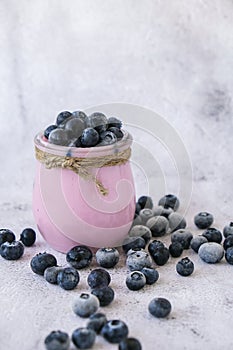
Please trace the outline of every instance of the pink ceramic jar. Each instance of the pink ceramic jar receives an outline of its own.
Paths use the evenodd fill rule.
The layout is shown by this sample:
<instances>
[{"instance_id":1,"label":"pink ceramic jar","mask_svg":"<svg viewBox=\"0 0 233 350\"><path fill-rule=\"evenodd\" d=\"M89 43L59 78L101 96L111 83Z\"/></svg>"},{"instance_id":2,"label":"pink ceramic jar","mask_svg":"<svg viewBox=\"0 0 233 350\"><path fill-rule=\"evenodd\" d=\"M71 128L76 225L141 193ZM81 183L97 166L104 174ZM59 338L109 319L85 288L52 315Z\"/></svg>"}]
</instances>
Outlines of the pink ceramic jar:
<instances>
[{"instance_id":1,"label":"pink ceramic jar","mask_svg":"<svg viewBox=\"0 0 233 350\"><path fill-rule=\"evenodd\" d=\"M129 159L123 164L91 168L91 173L107 190L108 194L104 195L100 193L94 181L89 179L84 178L73 171L65 168L55 167L47 168L45 164L37 159L36 172L33 194L33 211L37 226L44 239L55 249L62 252L66 252L73 247L79 244L83 244L94 248L119 246L127 234L131 226L133 220L135 209L135 192L134 183ZM88 148L81 148L58 146L50 143L43 138L43 133L39 133L35 138L35 146L37 150L44 152L50 155L61 157L89 158L110 156L128 150L132 143L132 137L128 132L124 131L124 135L122 139L113 145Z\"/></svg>"}]
</instances>

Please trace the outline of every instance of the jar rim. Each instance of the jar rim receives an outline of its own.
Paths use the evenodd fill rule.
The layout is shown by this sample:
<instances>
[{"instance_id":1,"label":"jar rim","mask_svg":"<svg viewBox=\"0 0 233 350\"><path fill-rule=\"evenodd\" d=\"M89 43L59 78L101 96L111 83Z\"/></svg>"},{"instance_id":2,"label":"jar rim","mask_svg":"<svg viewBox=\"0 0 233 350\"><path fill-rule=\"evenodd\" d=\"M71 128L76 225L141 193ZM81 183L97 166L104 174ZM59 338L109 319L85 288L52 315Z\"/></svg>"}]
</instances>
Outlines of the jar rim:
<instances>
[{"instance_id":1,"label":"jar rim","mask_svg":"<svg viewBox=\"0 0 233 350\"><path fill-rule=\"evenodd\" d=\"M126 130L122 129L123 135L122 139L110 145L103 146L87 147L84 148L78 147L62 146L50 143L43 137L43 131L38 132L34 139L34 143L36 147L45 152L52 154L61 156L78 157L87 157L100 156L110 154L117 152L123 151L131 146L133 139L132 135Z\"/></svg>"}]
</instances>

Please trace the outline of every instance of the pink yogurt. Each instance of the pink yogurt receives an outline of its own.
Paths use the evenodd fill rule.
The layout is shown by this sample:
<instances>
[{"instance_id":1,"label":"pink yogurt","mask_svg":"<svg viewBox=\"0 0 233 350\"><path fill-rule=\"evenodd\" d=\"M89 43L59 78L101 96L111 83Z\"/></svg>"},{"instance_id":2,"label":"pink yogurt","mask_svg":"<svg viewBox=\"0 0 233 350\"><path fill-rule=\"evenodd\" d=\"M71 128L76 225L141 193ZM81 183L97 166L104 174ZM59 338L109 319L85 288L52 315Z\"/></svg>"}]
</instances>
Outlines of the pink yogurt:
<instances>
[{"instance_id":1,"label":"pink yogurt","mask_svg":"<svg viewBox=\"0 0 233 350\"><path fill-rule=\"evenodd\" d=\"M37 160L36 171L33 194L33 212L39 231L50 246L59 251L66 252L73 247L80 244L95 248L106 247L115 247L121 245L129 230L132 224L135 210L135 187L129 160L123 165L107 166L90 170L104 186L108 190L108 194L104 196L100 194L95 184L92 180L88 180L84 179L71 170L58 168L47 169L44 165ZM124 131L124 135L122 139L115 144L107 146L88 148L79 148L59 146L49 143L43 139L42 132L35 137L35 146L41 150L54 155L64 156L68 155L72 157L95 157L109 155L123 151L131 146L132 142L132 137L128 132Z\"/></svg>"}]
</instances>

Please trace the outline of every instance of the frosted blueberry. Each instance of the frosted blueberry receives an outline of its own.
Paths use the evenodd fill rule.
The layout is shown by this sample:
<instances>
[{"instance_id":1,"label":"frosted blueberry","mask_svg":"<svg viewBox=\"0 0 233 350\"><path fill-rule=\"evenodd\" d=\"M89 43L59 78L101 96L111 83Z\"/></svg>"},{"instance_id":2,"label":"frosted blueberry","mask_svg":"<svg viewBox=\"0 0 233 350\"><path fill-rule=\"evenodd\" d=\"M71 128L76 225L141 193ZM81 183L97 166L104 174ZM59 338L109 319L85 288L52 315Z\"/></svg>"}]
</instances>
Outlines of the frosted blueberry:
<instances>
[{"instance_id":1,"label":"frosted blueberry","mask_svg":"<svg viewBox=\"0 0 233 350\"><path fill-rule=\"evenodd\" d=\"M233 246L233 235L229 235L224 241L223 244L224 250L227 250L228 248Z\"/></svg>"},{"instance_id":2,"label":"frosted blueberry","mask_svg":"<svg viewBox=\"0 0 233 350\"><path fill-rule=\"evenodd\" d=\"M131 228L132 227L136 225L141 225L142 224L142 220L140 216L141 215L136 215L135 213L136 217L135 215L134 219L132 223L132 224Z\"/></svg>"},{"instance_id":3,"label":"frosted blueberry","mask_svg":"<svg viewBox=\"0 0 233 350\"><path fill-rule=\"evenodd\" d=\"M50 143L62 146L68 146L71 137L70 130L66 130L58 128L50 132L49 137L49 139L48 139Z\"/></svg>"},{"instance_id":4,"label":"frosted blueberry","mask_svg":"<svg viewBox=\"0 0 233 350\"><path fill-rule=\"evenodd\" d=\"M130 273L129 273L126 278L126 284L128 288L129 289L134 291L142 289L145 286L146 282L146 278L144 274L142 272L138 271L134 271Z\"/></svg>"},{"instance_id":5,"label":"frosted blueberry","mask_svg":"<svg viewBox=\"0 0 233 350\"><path fill-rule=\"evenodd\" d=\"M128 327L123 321L119 320L110 320L104 325L101 331L101 334L108 342L113 343L119 343L128 336Z\"/></svg>"},{"instance_id":6,"label":"frosted blueberry","mask_svg":"<svg viewBox=\"0 0 233 350\"><path fill-rule=\"evenodd\" d=\"M207 263L218 263L222 259L224 255L224 251L223 247L219 244L215 242L209 242L201 245L198 251L198 254L201 259Z\"/></svg>"},{"instance_id":7,"label":"frosted blueberry","mask_svg":"<svg viewBox=\"0 0 233 350\"><path fill-rule=\"evenodd\" d=\"M233 222L230 222L230 224L225 226L223 230L224 237L226 237L232 234L233 236Z\"/></svg>"},{"instance_id":8,"label":"frosted blueberry","mask_svg":"<svg viewBox=\"0 0 233 350\"><path fill-rule=\"evenodd\" d=\"M211 226L214 220L213 215L207 212L201 212L194 216L194 222L197 227L201 229L205 229Z\"/></svg>"},{"instance_id":9,"label":"frosted blueberry","mask_svg":"<svg viewBox=\"0 0 233 350\"><path fill-rule=\"evenodd\" d=\"M170 314L171 310L171 304L167 299L163 298L155 298L151 300L148 307L150 314L158 318L164 318L168 316Z\"/></svg>"},{"instance_id":10,"label":"frosted blueberry","mask_svg":"<svg viewBox=\"0 0 233 350\"><path fill-rule=\"evenodd\" d=\"M145 251L136 251L129 255L128 256L126 260L126 264L129 269L129 270L134 271L140 270L145 267L150 267L152 266L152 262L151 258L147 252Z\"/></svg>"},{"instance_id":11,"label":"frosted blueberry","mask_svg":"<svg viewBox=\"0 0 233 350\"><path fill-rule=\"evenodd\" d=\"M115 248L101 248L97 250L96 255L96 260L98 264L102 267L107 268L111 268L113 267L118 263L119 259L119 253L117 249Z\"/></svg>"},{"instance_id":12,"label":"frosted blueberry","mask_svg":"<svg viewBox=\"0 0 233 350\"><path fill-rule=\"evenodd\" d=\"M150 229L153 237L159 237L164 235L168 232L169 226L168 220L163 216L158 216L154 217L153 215L146 223L146 226Z\"/></svg>"},{"instance_id":13,"label":"frosted blueberry","mask_svg":"<svg viewBox=\"0 0 233 350\"><path fill-rule=\"evenodd\" d=\"M190 231L183 229L179 229L172 233L171 238L172 243L177 242L181 243L183 249L189 249L191 240L192 240L193 236L193 235Z\"/></svg>"},{"instance_id":14,"label":"frosted blueberry","mask_svg":"<svg viewBox=\"0 0 233 350\"><path fill-rule=\"evenodd\" d=\"M168 208L170 208L174 210L175 212L179 207L180 203L178 198L174 195L172 194L168 194L161 198L158 203L159 206L162 206L167 209Z\"/></svg>"},{"instance_id":15,"label":"frosted blueberry","mask_svg":"<svg viewBox=\"0 0 233 350\"><path fill-rule=\"evenodd\" d=\"M199 235L197 236L192 238L191 242L190 243L191 248L197 253L198 253L198 251L201 245L208 242L207 238L201 235Z\"/></svg>"},{"instance_id":16,"label":"frosted blueberry","mask_svg":"<svg viewBox=\"0 0 233 350\"><path fill-rule=\"evenodd\" d=\"M73 331L72 336L72 341L77 348L80 349L90 349L94 344L96 336L96 334L93 330L88 328L81 327Z\"/></svg>"},{"instance_id":17,"label":"frosted blueberry","mask_svg":"<svg viewBox=\"0 0 233 350\"><path fill-rule=\"evenodd\" d=\"M141 207L142 209L147 208L152 209L153 207L153 202L151 197L149 196L144 196L146 195L142 196L138 199L138 203Z\"/></svg>"},{"instance_id":18,"label":"frosted blueberry","mask_svg":"<svg viewBox=\"0 0 233 350\"><path fill-rule=\"evenodd\" d=\"M22 256L24 252L24 245L19 241L15 241L11 242L4 242L0 247L0 254L4 259L9 260L17 260L22 257Z\"/></svg>"},{"instance_id":19,"label":"frosted blueberry","mask_svg":"<svg viewBox=\"0 0 233 350\"><path fill-rule=\"evenodd\" d=\"M129 232L129 236L132 237L137 237L141 236L145 241L147 243L149 242L152 237L151 231L147 226L141 225L134 225Z\"/></svg>"},{"instance_id":20,"label":"frosted blueberry","mask_svg":"<svg viewBox=\"0 0 233 350\"><path fill-rule=\"evenodd\" d=\"M69 130L70 132L71 137L79 138L82 134L83 130L85 129L85 125L83 121L81 119L77 118L72 118L66 122L65 126L65 130Z\"/></svg>"},{"instance_id":21,"label":"frosted blueberry","mask_svg":"<svg viewBox=\"0 0 233 350\"><path fill-rule=\"evenodd\" d=\"M180 214L175 212L173 213L172 213L168 216L169 224L171 231L172 232L179 229L183 229L185 228L187 224L185 218Z\"/></svg>"},{"instance_id":22,"label":"frosted blueberry","mask_svg":"<svg viewBox=\"0 0 233 350\"><path fill-rule=\"evenodd\" d=\"M99 299L100 305L102 307L109 305L114 299L114 295L115 295L114 291L111 287L107 286L103 286L105 287L97 288L94 289L90 292L94 295Z\"/></svg>"},{"instance_id":23,"label":"frosted blueberry","mask_svg":"<svg viewBox=\"0 0 233 350\"><path fill-rule=\"evenodd\" d=\"M144 267L141 271L145 276L146 278L146 284L151 285L155 283L159 278L159 274L157 270L156 269Z\"/></svg>"},{"instance_id":24,"label":"frosted blueberry","mask_svg":"<svg viewBox=\"0 0 233 350\"><path fill-rule=\"evenodd\" d=\"M88 317L96 312L99 307L99 302L98 298L94 295L86 293L83 293L77 297L73 300L72 308L75 314L76 314L81 317Z\"/></svg>"},{"instance_id":25,"label":"frosted blueberry","mask_svg":"<svg viewBox=\"0 0 233 350\"><path fill-rule=\"evenodd\" d=\"M194 270L194 265L192 261L187 257L186 257L182 259L176 264L176 269L177 273L181 275L182 276L188 276L192 274Z\"/></svg>"},{"instance_id":26,"label":"frosted blueberry","mask_svg":"<svg viewBox=\"0 0 233 350\"><path fill-rule=\"evenodd\" d=\"M218 230L214 228L209 228L205 230L202 234L209 242L212 242L221 243L222 239L222 233Z\"/></svg>"},{"instance_id":27,"label":"frosted blueberry","mask_svg":"<svg viewBox=\"0 0 233 350\"><path fill-rule=\"evenodd\" d=\"M88 118L89 122L89 126L96 129L99 133L103 132L107 130L107 118L103 113L99 112L93 112Z\"/></svg>"},{"instance_id":28,"label":"frosted blueberry","mask_svg":"<svg viewBox=\"0 0 233 350\"><path fill-rule=\"evenodd\" d=\"M133 248L128 250L126 255L128 256L136 252L141 251L146 252L146 250L142 248Z\"/></svg>"},{"instance_id":29,"label":"frosted blueberry","mask_svg":"<svg viewBox=\"0 0 233 350\"><path fill-rule=\"evenodd\" d=\"M152 210L153 209L145 208L143 209L139 212L140 217L141 217L143 225L144 224L146 224L146 223L150 218L154 217L154 214Z\"/></svg>"},{"instance_id":30,"label":"frosted blueberry","mask_svg":"<svg viewBox=\"0 0 233 350\"><path fill-rule=\"evenodd\" d=\"M67 333L60 331L53 331L46 337L44 343L47 350L68 350L70 345L70 341L69 336Z\"/></svg>"}]
</instances>

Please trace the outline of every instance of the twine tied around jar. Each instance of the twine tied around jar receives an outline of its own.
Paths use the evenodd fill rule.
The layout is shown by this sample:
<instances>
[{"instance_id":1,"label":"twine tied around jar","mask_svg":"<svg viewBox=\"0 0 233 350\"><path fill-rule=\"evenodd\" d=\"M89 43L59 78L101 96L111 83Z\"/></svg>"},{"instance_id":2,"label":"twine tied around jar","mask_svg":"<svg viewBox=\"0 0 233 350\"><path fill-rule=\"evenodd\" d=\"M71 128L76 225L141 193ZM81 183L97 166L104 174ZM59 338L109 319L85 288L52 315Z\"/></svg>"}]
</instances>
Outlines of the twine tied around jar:
<instances>
[{"instance_id":1,"label":"twine tied around jar","mask_svg":"<svg viewBox=\"0 0 233 350\"><path fill-rule=\"evenodd\" d=\"M97 188L100 193L104 196L108 195L108 190L104 186L94 175L90 173L90 168L99 168L109 166L121 165L126 163L130 159L131 153L131 149L130 147L123 151L114 154L96 157L84 158L86 157L81 158L77 157L61 156L51 154L47 152L43 151L37 147L35 147L35 155L37 160L43 164L44 164L47 169L57 168L61 168L71 170L86 180L90 180L94 181Z\"/></svg>"}]
</instances>

